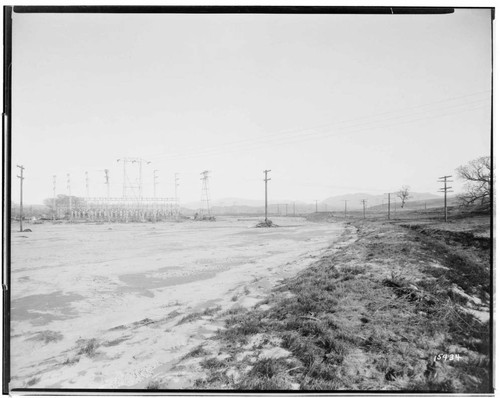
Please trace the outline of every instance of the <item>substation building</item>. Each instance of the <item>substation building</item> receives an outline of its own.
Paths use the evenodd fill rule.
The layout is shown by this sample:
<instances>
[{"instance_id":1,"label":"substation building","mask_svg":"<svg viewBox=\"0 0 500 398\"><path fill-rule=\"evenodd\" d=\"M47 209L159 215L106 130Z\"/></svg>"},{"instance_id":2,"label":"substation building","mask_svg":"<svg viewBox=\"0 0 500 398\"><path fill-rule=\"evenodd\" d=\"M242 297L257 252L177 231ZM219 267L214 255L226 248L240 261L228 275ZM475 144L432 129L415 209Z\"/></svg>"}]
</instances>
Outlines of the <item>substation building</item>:
<instances>
[{"instance_id":1,"label":"substation building","mask_svg":"<svg viewBox=\"0 0 500 398\"><path fill-rule=\"evenodd\" d=\"M58 206L55 210L55 219L64 219L90 221L127 222L144 222L148 221L152 222L178 219L179 215L179 206L178 201L174 198L150 198L146 197L137 199L133 198L121 198L92 197L88 198L84 198L75 205L69 203L65 206Z\"/></svg>"},{"instance_id":2,"label":"substation building","mask_svg":"<svg viewBox=\"0 0 500 398\"><path fill-rule=\"evenodd\" d=\"M92 197L89 193L89 186L88 173L85 171L87 196L83 197L71 197L70 175L67 173L67 184L68 194L64 203L56 203L56 176L54 176L54 199L52 209L53 219L63 219L89 221L128 222L138 222L170 220L178 219L180 214L179 200L177 196L178 178L175 173L175 197L157 197L156 192L157 170L154 170L154 197L143 196L143 164L148 164L152 162L139 158L132 158L128 157L116 160L123 163L123 197L110 197L108 169L103 170L108 194L104 197ZM130 176L130 172L135 172L134 176Z\"/></svg>"}]
</instances>

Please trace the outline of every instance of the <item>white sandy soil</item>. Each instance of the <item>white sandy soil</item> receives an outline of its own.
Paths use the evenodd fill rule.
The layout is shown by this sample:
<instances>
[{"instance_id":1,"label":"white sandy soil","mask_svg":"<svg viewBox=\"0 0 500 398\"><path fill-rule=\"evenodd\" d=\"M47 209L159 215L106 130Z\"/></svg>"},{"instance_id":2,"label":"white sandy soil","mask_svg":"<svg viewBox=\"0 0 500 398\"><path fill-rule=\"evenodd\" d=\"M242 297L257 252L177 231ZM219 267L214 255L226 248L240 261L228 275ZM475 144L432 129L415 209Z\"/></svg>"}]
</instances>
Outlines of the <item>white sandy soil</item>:
<instances>
[{"instance_id":1,"label":"white sandy soil","mask_svg":"<svg viewBox=\"0 0 500 398\"><path fill-rule=\"evenodd\" d=\"M193 348L207 341L222 325L215 320L217 314L235 306L254 306L282 279L295 274L329 251L345 229L343 224L318 224L291 217L272 220L282 228L252 228L259 220L227 218L212 222L195 222L144 224L54 224L31 225L32 233L12 232L11 341L11 387L59 388L145 388L158 374L171 375L167 388L186 388L195 375L172 372L173 366ZM186 315L215 307L217 313L179 324Z\"/></svg>"}]
</instances>

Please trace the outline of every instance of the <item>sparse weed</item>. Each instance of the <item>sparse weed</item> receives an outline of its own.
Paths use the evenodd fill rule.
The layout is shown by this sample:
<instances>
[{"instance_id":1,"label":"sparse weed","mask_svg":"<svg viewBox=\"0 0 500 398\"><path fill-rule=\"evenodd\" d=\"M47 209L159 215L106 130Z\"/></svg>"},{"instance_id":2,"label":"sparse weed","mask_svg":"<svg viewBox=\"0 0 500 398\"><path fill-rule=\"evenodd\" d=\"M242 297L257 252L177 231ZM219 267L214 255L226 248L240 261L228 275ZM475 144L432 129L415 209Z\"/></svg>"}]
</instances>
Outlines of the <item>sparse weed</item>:
<instances>
[{"instance_id":1,"label":"sparse weed","mask_svg":"<svg viewBox=\"0 0 500 398\"><path fill-rule=\"evenodd\" d=\"M80 339L76 341L79 348L77 354L80 355L84 355L90 358L96 357L97 353L97 349L99 346L97 339L90 339L86 340L84 339Z\"/></svg>"},{"instance_id":2,"label":"sparse weed","mask_svg":"<svg viewBox=\"0 0 500 398\"><path fill-rule=\"evenodd\" d=\"M40 382L41 378L39 377L34 377L32 378L26 382L26 386L29 387L30 387Z\"/></svg>"},{"instance_id":3,"label":"sparse weed","mask_svg":"<svg viewBox=\"0 0 500 398\"><path fill-rule=\"evenodd\" d=\"M171 311L166 317L166 320L172 319L182 314L176 310L173 310L175 311Z\"/></svg>"},{"instance_id":4,"label":"sparse weed","mask_svg":"<svg viewBox=\"0 0 500 398\"><path fill-rule=\"evenodd\" d=\"M208 351L206 351L202 345L199 345L188 353L188 354L185 355L183 359L185 359L193 357L197 357L205 355L208 355Z\"/></svg>"},{"instance_id":5,"label":"sparse weed","mask_svg":"<svg viewBox=\"0 0 500 398\"><path fill-rule=\"evenodd\" d=\"M74 356L76 357L70 358L72 359L68 358L61 364L66 365L72 365L78 362L79 362L80 357L78 356Z\"/></svg>"},{"instance_id":6,"label":"sparse weed","mask_svg":"<svg viewBox=\"0 0 500 398\"><path fill-rule=\"evenodd\" d=\"M213 315L219 311L220 311L222 307L219 305L218 305L215 307L205 309L202 313L203 316L209 316Z\"/></svg>"},{"instance_id":7,"label":"sparse weed","mask_svg":"<svg viewBox=\"0 0 500 398\"><path fill-rule=\"evenodd\" d=\"M227 362L223 361L213 357L211 358L207 358L201 361L200 364L203 368L211 370L223 368L227 368Z\"/></svg>"},{"instance_id":8,"label":"sparse weed","mask_svg":"<svg viewBox=\"0 0 500 398\"><path fill-rule=\"evenodd\" d=\"M115 346L129 339L129 337L125 336L120 338L119 338L102 343L102 345L106 347Z\"/></svg>"},{"instance_id":9,"label":"sparse weed","mask_svg":"<svg viewBox=\"0 0 500 398\"><path fill-rule=\"evenodd\" d=\"M290 364L282 359L276 359L266 358L256 362L250 371L242 379L236 386L236 388L244 390L267 390L269 391L290 389L290 385L287 381L289 378L287 372Z\"/></svg>"},{"instance_id":10,"label":"sparse weed","mask_svg":"<svg viewBox=\"0 0 500 398\"><path fill-rule=\"evenodd\" d=\"M192 313L187 315L182 318L177 322L177 326L185 323L192 322L201 318L203 315L202 313L196 312L197 313Z\"/></svg>"},{"instance_id":11,"label":"sparse weed","mask_svg":"<svg viewBox=\"0 0 500 398\"><path fill-rule=\"evenodd\" d=\"M149 381L146 387L147 390L159 390L161 385L160 386L160 382L156 380L152 380L150 381Z\"/></svg>"},{"instance_id":12,"label":"sparse weed","mask_svg":"<svg viewBox=\"0 0 500 398\"><path fill-rule=\"evenodd\" d=\"M218 306L210 308L208 308L201 312L195 312L187 315L182 318L178 321L177 325L180 325L186 323L195 321L200 319L204 316L210 316L221 310L222 307L219 304Z\"/></svg>"},{"instance_id":13,"label":"sparse weed","mask_svg":"<svg viewBox=\"0 0 500 398\"><path fill-rule=\"evenodd\" d=\"M234 307L229 309L222 314L223 315L234 315L249 311L246 308L238 306L236 306Z\"/></svg>"}]
</instances>

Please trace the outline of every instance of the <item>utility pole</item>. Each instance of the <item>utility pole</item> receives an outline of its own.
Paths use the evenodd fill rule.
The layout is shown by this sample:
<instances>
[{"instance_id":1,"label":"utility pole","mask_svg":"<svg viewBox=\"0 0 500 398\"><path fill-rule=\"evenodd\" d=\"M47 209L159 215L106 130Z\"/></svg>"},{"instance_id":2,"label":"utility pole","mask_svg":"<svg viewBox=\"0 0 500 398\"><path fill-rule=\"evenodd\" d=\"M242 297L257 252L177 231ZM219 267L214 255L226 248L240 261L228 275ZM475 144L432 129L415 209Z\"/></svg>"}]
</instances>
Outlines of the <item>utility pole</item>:
<instances>
[{"instance_id":1,"label":"utility pole","mask_svg":"<svg viewBox=\"0 0 500 398\"><path fill-rule=\"evenodd\" d=\"M293 202L293 214L294 218L296 214L295 211L295 202Z\"/></svg>"},{"instance_id":2,"label":"utility pole","mask_svg":"<svg viewBox=\"0 0 500 398\"><path fill-rule=\"evenodd\" d=\"M67 187L68 191L69 207L69 219L72 220L72 201L71 194L70 179L70 175L68 172L67 177Z\"/></svg>"},{"instance_id":3,"label":"utility pole","mask_svg":"<svg viewBox=\"0 0 500 398\"><path fill-rule=\"evenodd\" d=\"M104 169L105 177L105 183L107 187L106 189L107 197L106 207L107 213L108 222L110 221L109 202L110 195L109 182L109 171L108 169Z\"/></svg>"},{"instance_id":4,"label":"utility pole","mask_svg":"<svg viewBox=\"0 0 500 398\"><path fill-rule=\"evenodd\" d=\"M285 216L288 216L288 204L285 204Z\"/></svg>"},{"instance_id":5,"label":"utility pole","mask_svg":"<svg viewBox=\"0 0 500 398\"><path fill-rule=\"evenodd\" d=\"M85 171L86 190L86 197L88 198L90 197L89 192L89 182L88 171Z\"/></svg>"},{"instance_id":6,"label":"utility pole","mask_svg":"<svg viewBox=\"0 0 500 398\"><path fill-rule=\"evenodd\" d=\"M153 181L154 191L154 196L152 197L156 198L156 193L157 179L158 177L156 173L159 171L156 168L153 172L153 176L154 182Z\"/></svg>"},{"instance_id":7,"label":"utility pole","mask_svg":"<svg viewBox=\"0 0 500 398\"><path fill-rule=\"evenodd\" d=\"M347 218L347 204L348 200L344 200L345 204L345 218Z\"/></svg>"},{"instance_id":8,"label":"utility pole","mask_svg":"<svg viewBox=\"0 0 500 398\"><path fill-rule=\"evenodd\" d=\"M52 217L54 222L55 221L56 211L56 175L53 175L53 217Z\"/></svg>"},{"instance_id":9,"label":"utility pole","mask_svg":"<svg viewBox=\"0 0 500 398\"><path fill-rule=\"evenodd\" d=\"M19 175L16 177L20 179L20 232L23 232L23 228L22 224L23 218L23 183L24 177L23 173L24 171L24 167L22 164L21 166L17 165L17 166L20 170L20 177Z\"/></svg>"},{"instance_id":10,"label":"utility pole","mask_svg":"<svg viewBox=\"0 0 500 398\"><path fill-rule=\"evenodd\" d=\"M178 194L179 180L179 176L178 178L179 173L175 173L174 175L175 193L176 212L176 216L177 220L180 212L180 206Z\"/></svg>"},{"instance_id":11,"label":"utility pole","mask_svg":"<svg viewBox=\"0 0 500 398\"><path fill-rule=\"evenodd\" d=\"M142 182L142 158L139 162L139 199L142 200L142 187L143 189Z\"/></svg>"},{"instance_id":12,"label":"utility pole","mask_svg":"<svg viewBox=\"0 0 500 398\"><path fill-rule=\"evenodd\" d=\"M108 169L104 169L105 177L105 183L107 187L106 191L107 193L107 199L109 199L110 195L109 178L109 171Z\"/></svg>"},{"instance_id":13,"label":"utility pole","mask_svg":"<svg viewBox=\"0 0 500 398\"><path fill-rule=\"evenodd\" d=\"M267 177L268 173L272 171L270 170L264 170L265 177L264 182L265 180L265 222L267 223L268 206L267 191L267 183L272 179Z\"/></svg>"},{"instance_id":14,"label":"utility pole","mask_svg":"<svg viewBox=\"0 0 500 398\"><path fill-rule=\"evenodd\" d=\"M88 171L85 171L85 175L86 191L86 210L89 211L89 196L90 198L89 191L89 182Z\"/></svg>"},{"instance_id":15,"label":"utility pole","mask_svg":"<svg viewBox=\"0 0 500 398\"><path fill-rule=\"evenodd\" d=\"M387 192L388 198L388 218L390 221L390 195L392 194L388 193Z\"/></svg>"},{"instance_id":16,"label":"utility pole","mask_svg":"<svg viewBox=\"0 0 500 398\"><path fill-rule=\"evenodd\" d=\"M121 159L117 159L117 162L123 161L123 190L122 194L123 198L126 198L127 196L127 173L126 166L129 160L127 159L129 158L125 158Z\"/></svg>"},{"instance_id":17,"label":"utility pole","mask_svg":"<svg viewBox=\"0 0 500 398\"><path fill-rule=\"evenodd\" d=\"M315 210L316 214L318 211L318 200L315 200L316 204Z\"/></svg>"},{"instance_id":18,"label":"utility pole","mask_svg":"<svg viewBox=\"0 0 500 398\"><path fill-rule=\"evenodd\" d=\"M366 202L368 202L364 199L362 200L363 208L363 216L364 220L366 218L365 216L365 212Z\"/></svg>"},{"instance_id":19,"label":"utility pole","mask_svg":"<svg viewBox=\"0 0 500 398\"><path fill-rule=\"evenodd\" d=\"M440 192L444 192L444 208L445 222L447 222L447 193L450 192L454 192L449 190L453 188L452 187L448 187L447 184L449 182L454 182L447 179L453 177L451 176L442 176L444 177L439 177L439 178L438 182L443 183L444 183L444 187L440 189Z\"/></svg>"}]
</instances>

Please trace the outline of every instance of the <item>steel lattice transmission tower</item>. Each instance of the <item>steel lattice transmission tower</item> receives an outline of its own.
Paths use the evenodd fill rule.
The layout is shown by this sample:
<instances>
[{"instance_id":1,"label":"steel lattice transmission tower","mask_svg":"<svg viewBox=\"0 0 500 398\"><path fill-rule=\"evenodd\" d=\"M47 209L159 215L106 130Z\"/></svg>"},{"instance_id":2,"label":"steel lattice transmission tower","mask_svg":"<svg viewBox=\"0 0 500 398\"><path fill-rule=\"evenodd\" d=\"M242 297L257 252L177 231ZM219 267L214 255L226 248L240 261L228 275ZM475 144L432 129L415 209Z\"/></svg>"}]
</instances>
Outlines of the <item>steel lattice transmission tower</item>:
<instances>
[{"instance_id":1,"label":"steel lattice transmission tower","mask_svg":"<svg viewBox=\"0 0 500 398\"><path fill-rule=\"evenodd\" d=\"M206 170L199 174L203 175L202 176L201 180L202 180L201 203L200 214L202 217L204 214L205 208L206 210L206 216L211 217L210 201L209 182L208 183L209 175L209 171Z\"/></svg>"},{"instance_id":2,"label":"steel lattice transmission tower","mask_svg":"<svg viewBox=\"0 0 500 398\"><path fill-rule=\"evenodd\" d=\"M123 198L130 198L141 199L143 196L143 187L142 170L143 164L149 164L152 162L139 158L126 157L122 158L116 160L123 163ZM138 178L134 179L129 176L128 167L129 164L134 164L138 165Z\"/></svg>"}]
</instances>

